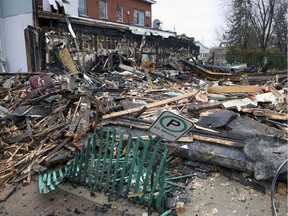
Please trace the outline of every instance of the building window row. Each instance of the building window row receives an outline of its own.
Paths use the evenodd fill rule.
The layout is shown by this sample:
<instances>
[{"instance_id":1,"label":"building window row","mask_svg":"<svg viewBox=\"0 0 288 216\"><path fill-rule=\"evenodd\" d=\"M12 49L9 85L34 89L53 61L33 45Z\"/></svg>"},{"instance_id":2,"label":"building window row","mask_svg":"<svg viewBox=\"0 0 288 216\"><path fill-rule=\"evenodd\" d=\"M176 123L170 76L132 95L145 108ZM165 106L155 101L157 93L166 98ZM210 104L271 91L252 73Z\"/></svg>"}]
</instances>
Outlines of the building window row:
<instances>
[{"instance_id":1,"label":"building window row","mask_svg":"<svg viewBox=\"0 0 288 216\"><path fill-rule=\"evenodd\" d=\"M133 23L140 26L144 26L145 24L145 13L143 10L135 9L134 8L133 17ZM108 20L108 5L106 0L100 0L99 3L99 18L102 19ZM116 22L124 22L124 6L120 4L117 4L116 7ZM87 15L87 5L86 0L78 0L79 4L79 14L82 15ZM130 11L127 11L127 15L130 15Z\"/></svg>"}]
</instances>

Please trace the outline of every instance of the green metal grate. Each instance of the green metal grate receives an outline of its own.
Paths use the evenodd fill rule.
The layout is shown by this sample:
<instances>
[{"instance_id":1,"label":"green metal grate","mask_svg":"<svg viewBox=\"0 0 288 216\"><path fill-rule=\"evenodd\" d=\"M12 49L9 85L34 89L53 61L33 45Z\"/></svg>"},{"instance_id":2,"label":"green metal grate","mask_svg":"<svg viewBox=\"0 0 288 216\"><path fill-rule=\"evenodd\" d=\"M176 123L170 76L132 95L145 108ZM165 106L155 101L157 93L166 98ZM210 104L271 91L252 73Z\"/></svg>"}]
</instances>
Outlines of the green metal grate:
<instances>
[{"instance_id":1,"label":"green metal grate","mask_svg":"<svg viewBox=\"0 0 288 216\"><path fill-rule=\"evenodd\" d=\"M41 173L39 174L38 183L39 192L42 193L48 193L51 191L55 190L56 188L63 180L68 174L68 172L69 168L67 166L63 166L63 167L52 169L54 170L49 170L44 173Z\"/></svg>"},{"instance_id":2,"label":"green metal grate","mask_svg":"<svg viewBox=\"0 0 288 216\"><path fill-rule=\"evenodd\" d=\"M82 150L66 165L59 167L40 173L38 182L40 193L47 193L55 189L63 180L68 178L70 181L80 185L84 185L94 190L104 191L116 196L127 198L154 209L162 213L165 209L166 195L177 187L181 189L187 189L187 187L174 181L184 178L190 177L194 175L193 173L180 176L173 176L173 172L166 170L166 165L173 157L167 157L168 149L165 145L161 145L150 137L148 141L143 141L139 136L136 140L132 140L132 135L124 136L123 132L117 135L115 130L101 128L97 134L92 135L82 147Z\"/></svg>"},{"instance_id":3,"label":"green metal grate","mask_svg":"<svg viewBox=\"0 0 288 216\"><path fill-rule=\"evenodd\" d=\"M69 180L77 184L86 185L90 188L101 190L120 197L124 197L146 205L159 211L163 211L165 206L166 193L164 188L165 180L166 156L168 152L168 148L157 143L150 137L149 141L144 141L139 137L135 141L130 134L124 141L124 134L117 135L115 130L111 131L108 127L105 132L102 127L97 135L95 134L88 139L86 144L82 145L82 151L75 156L75 158L70 161L68 173Z\"/></svg>"}]
</instances>

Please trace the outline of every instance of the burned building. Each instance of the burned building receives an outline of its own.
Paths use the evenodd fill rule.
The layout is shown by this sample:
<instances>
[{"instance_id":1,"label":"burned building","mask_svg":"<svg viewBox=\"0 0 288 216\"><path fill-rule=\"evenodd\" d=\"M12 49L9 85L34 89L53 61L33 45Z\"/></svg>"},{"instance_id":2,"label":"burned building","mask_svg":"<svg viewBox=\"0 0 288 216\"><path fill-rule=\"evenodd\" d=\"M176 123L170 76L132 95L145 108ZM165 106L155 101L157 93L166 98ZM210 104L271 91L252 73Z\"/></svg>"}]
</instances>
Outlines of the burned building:
<instances>
[{"instance_id":1,"label":"burned building","mask_svg":"<svg viewBox=\"0 0 288 216\"><path fill-rule=\"evenodd\" d=\"M21 2L22 6L17 10L5 10L13 7L13 2L5 1L1 2L1 11L0 22L4 24L1 25L0 38L3 45L4 43L3 56L7 58L6 65L8 71L42 71L50 68L57 63L56 59L59 49L67 48L70 55L79 71L97 69L110 56L110 60L113 59L114 63L109 62L112 69L121 60L133 61L139 64L143 61L153 62L158 66L164 65L170 61L181 58L188 58L199 53L199 47L194 44L194 38L184 39L177 38L176 32L165 31L144 27L151 25L151 5L155 1L135 1L134 13L128 7L127 11L123 0L125 12L129 11L135 14L136 8L140 8L143 3L147 8L140 9L146 12L145 13L144 25L137 23L128 21L123 18L123 22L117 22L117 19L112 17L112 10L111 13L111 19L102 19L96 14L90 13L87 9L87 16L83 16L81 10L83 1L64 1L60 0L50 1L45 0L41 1L26 1ZM15 29L10 27L15 25L19 20L23 20L21 25ZM14 54L15 49L19 50L17 58L22 60L17 61ZM95 3L95 7L99 9L101 2ZM86 1L86 8L93 1ZM12 38L17 36L22 40ZM116 10L117 4L112 7ZM137 25L129 25L125 23L135 24ZM25 28L25 39L23 33Z\"/></svg>"}]
</instances>

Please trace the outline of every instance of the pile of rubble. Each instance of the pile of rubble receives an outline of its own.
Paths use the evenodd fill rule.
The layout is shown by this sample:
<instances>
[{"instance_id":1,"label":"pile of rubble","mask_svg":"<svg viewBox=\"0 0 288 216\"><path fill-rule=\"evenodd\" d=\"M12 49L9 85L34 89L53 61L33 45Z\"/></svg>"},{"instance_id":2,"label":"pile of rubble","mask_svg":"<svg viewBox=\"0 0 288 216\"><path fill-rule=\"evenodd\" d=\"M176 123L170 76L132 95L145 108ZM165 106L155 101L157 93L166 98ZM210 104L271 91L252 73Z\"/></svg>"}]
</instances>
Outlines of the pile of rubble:
<instances>
[{"instance_id":1,"label":"pile of rubble","mask_svg":"<svg viewBox=\"0 0 288 216\"><path fill-rule=\"evenodd\" d=\"M0 186L22 181L29 182L33 173L60 164L66 164L75 154L81 150L81 146L90 134L96 133L100 127L107 127L115 129L118 133L131 134L134 140L139 136L144 140L149 139L149 135L156 136L149 132L149 128L162 111L169 110L180 114L193 122L195 126L176 142L169 142L165 139L158 141L170 147L169 154L177 157L173 162L174 166L180 164L183 158L195 161L200 161L251 173L258 179L268 179L274 176L278 167L287 157L287 85L284 73L271 75L266 73L262 80L255 79L256 75L261 79L261 74L243 74L211 72L190 61L177 61L157 69L153 64L145 64L138 68L128 65L120 64L112 70L102 70L98 72L81 73L67 65L62 66L67 69L54 72L32 73L0 73L0 80L0 168ZM248 84L253 81L253 85Z\"/></svg>"},{"instance_id":2,"label":"pile of rubble","mask_svg":"<svg viewBox=\"0 0 288 216\"><path fill-rule=\"evenodd\" d=\"M192 68L205 69L198 66L186 67L194 63L179 61L153 71L146 68L142 69L121 64L113 72L87 73L68 73L63 70L56 73L0 74L1 101L0 112L1 133L0 160L1 166L0 175L1 185L22 180L29 181L34 165L40 165L47 168L55 164L67 162L81 148L81 144L89 134L95 133L100 126L115 128L119 132L129 133L146 139L150 133L147 130L160 113L165 110L171 110L179 113L195 123L195 127L173 144L163 141L168 145L176 145L175 155L193 160L198 160L220 165L244 171L254 172L257 179L267 179L272 177L280 163L287 157L286 147L287 135L287 92L286 81L276 80L270 80L262 85L241 85L232 81L199 79L199 73Z\"/></svg>"}]
</instances>

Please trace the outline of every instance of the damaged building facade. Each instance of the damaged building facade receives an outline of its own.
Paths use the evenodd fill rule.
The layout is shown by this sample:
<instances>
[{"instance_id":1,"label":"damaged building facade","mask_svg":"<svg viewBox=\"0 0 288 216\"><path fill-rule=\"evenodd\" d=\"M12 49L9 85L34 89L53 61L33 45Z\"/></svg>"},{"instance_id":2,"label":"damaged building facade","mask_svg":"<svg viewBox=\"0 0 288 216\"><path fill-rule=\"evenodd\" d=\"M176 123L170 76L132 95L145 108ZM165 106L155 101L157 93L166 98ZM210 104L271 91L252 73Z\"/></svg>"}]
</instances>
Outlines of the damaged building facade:
<instances>
[{"instance_id":1,"label":"damaged building facade","mask_svg":"<svg viewBox=\"0 0 288 216\"><path fill-rule=\"evenodd\" d=\"M1 53L6 60L5 67L7 71L41 71L49 69L57 64L57 58L60 50L67 49L79 71L83 70L87 71L96 70L102 67L109 57L107 67L111 69L119 64L120 61L129 61L131 65L143 62L152 62L159 66L167 64L169 62L183 57L188 58L198 55L199 51L199 47L195 45L193 38L177 38L176 32L165 31L149 28L151 25L151 5L156 1L118 1L119 5L112 2L96 1L50 1L46 0L40 1L19 1L23 4L18 11L11 11L10 14L8 9L14 8L13 4L18 4L17 0L15 1L2 1L0 19L3 24L0 30L2 49ZM117 11L118 5L122 6L121 13L123 12L123 22L112 16L114 10ZM18 29L9 27L14 26L13 19L17 23L21 23ZM102 5L107 13L106 18L101 15ZM15 55L15 50L18 50L18 56ZM21 40L14 38L20 36ZM92 10L92 6L96 9ZM131 20L127 19L131 16Z\"/></svg>"}]
</instances>

